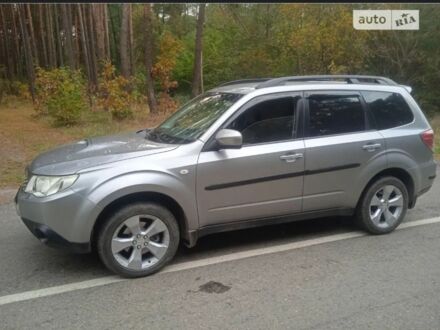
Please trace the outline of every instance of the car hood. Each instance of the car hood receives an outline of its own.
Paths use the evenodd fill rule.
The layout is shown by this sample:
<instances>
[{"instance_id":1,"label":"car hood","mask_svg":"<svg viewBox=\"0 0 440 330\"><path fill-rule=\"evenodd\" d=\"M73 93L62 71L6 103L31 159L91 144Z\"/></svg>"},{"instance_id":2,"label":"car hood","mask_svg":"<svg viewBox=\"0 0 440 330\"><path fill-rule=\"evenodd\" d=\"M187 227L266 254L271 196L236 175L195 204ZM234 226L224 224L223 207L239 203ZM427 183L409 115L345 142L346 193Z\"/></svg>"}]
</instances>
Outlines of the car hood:
<instances>
[{"instance_id":1,"label":"car hood","mask_svg":"<svg viewBox=\"0 0 440 330\"><path fill-rule=\"evenodd\" d=\"M87 139L58 147L41 154L35 158L28 168L29 173L44 175L65 175L72 174L84 169L91 167L128 159L172 150L178 147L177 145L165 144L151 141L146 138L146 130L124 134L112 135Z\"/></svg>"}]
</instances>

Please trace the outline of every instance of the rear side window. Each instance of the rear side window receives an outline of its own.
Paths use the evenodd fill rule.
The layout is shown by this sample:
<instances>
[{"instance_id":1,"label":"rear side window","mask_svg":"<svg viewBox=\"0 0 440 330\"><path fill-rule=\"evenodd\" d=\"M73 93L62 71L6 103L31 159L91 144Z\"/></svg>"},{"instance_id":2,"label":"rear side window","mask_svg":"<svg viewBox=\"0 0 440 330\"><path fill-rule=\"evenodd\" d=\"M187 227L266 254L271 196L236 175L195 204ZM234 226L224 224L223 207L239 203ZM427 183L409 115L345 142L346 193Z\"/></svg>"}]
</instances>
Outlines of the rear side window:
<instances>
[{"instance_id":1,"label":"rear side window","mask_svg":"<svg viewBox=\"0 0 440 330\"><path fill-rule=\"evenodd\" d=\"M309 103L308 136L313 137L356 132L365 130L365 117L364 112L359 95L340 94L334 93L325 93L313 94L308 97Z\"/></svg>"},{"instance_id":2,"label":"rear side window","mask_svg":"<svg viewBox=\"0 0 440 330\"><path fill-rule=\"evenodd\" d=\"M368 91L363 91L362 94L376 122L377 129L381 130L404 125L413 121L413 113L404 99L400 94L388 92Z\"/></svg>"}]
</instances>

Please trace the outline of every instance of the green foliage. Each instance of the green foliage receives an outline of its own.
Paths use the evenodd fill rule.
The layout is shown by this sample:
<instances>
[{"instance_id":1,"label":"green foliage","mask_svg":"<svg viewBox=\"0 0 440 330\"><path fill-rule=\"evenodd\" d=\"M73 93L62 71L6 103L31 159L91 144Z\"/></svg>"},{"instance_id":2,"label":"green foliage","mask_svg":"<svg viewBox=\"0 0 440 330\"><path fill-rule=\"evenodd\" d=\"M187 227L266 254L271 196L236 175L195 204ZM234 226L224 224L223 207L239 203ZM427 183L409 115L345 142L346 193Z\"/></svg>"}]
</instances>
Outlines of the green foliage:
<instances>
[{"instance_id":1,"label":"green foliage","mask_svg":"<svg viewBox=\"0 0 440 330\"><path fill-rule=\"evenodd\" d=\"M158 110L161 112L174 112L178 107L178 102L171 97L170 93L178 87L178 82L173 79L173 71L176 66L178 56L182 50L182 43L169 32L166 32L161 36L159 44L158 55L154 64L152 73L154 79L156 79L159 84L161 90L158 96Z\"/></svg>"},{"instance_id":2,"label":"green foliage","mask_svg":"<svg viewBox=\"0 0 440 330\"><path fill-rule=\"evenodd\" d=\"M132 111L130 107L131 97L129 90L131 82L122 76L115 73L115 67L109 62L103 64L103 68L99 80L98 103L97 101L99 107L106 111L110 111L114 119L121 120L132 117Z\"/></svg>"},{"instance_id":3,"label":"green foliage","mask_svg":"<svg viewBox=\"0 0 440 330\"><path fill-rule=\"evenodd\" d=\"M159 45L158 54L156 61L153 66L153 77L159 81L160 87L164 92L168 93L171 89L175 89L178 85L177 81L172 79L172 72L176 65L176 61L177 57L182 50L182 46L181 42L170 33L166 32L161 36Z\"/></svg>"},{"instance_id":4,"label":"green foliage","mask_svg":"<svg viewBox=\"0 0 440 330\"><path fill-rule=\"evenodd\" d=\"M88 109L86 94L85 82L79 70L75 71L65 68L60 68L45 70L41 68L37 68L36 73L36 111L40 114L46 114L50 116L55 126L66 126L76 124L80 119L83 112Z\"/></svg>"},{"instance_id":5,"label":"green foliage","mask_svg":"<svg viewBox=\"0 0 440 330\"><path fill-rule=\"evenodd\" d=\"M440 83L440 19L440 6L432 4L310 4L267 3L257 4L235 3L211 3L206 6L206 15L203 36L203 82L205 91L223 82L237 79L291 75L324 74L366 74L387 76L400 83L412 86L416 97L425 111L430 114L440 111L440 91L436 88ZM152 7L153 44L153 78L160 110L170 112L176 108L175 95L189 93L193 74L197 4L165 4L155 3ZM120 119L130 115L130 103L145 102L146 93L145 50L145 39L146 33L144 4L132 4L133 49L134 75L129 84L116 75L120 66L120 48L121 4L107 4L108 13L110 60L116 70L108 78L101 78L97 99L100 106L114 114L114 118ZM352 9L420 9L420 31L361 31L353 29L352 18ZM29 97L26 85L13 83L7 84L6 93ZM45 103L37 100L41 114L49 112ZM80 58L84 69L84 60L82 52ZM25 82L24 75L17 78Z\"/></svg>"},{"instance_id":6,"label":"green foliage","mask_svg":"<svg viewBox=\"0 0 440 330\"><path fill-rule=\"evenodd\" d=\"M31 99L31 95L30 93L28 84L24 83L20 81L14 81L10 83L10 87L11 93L12 93L22 99L29 100Z\"/></svg>"},{"instance_id":7,"label":"green foliage","mask_svg":"<svg viewBox=\"0 0 440 330\"><path fill-rule=\"evenodd\" d=\"M363 31L354 30L352 26L352 7L348 5L281 5L280 9L283 25L280 30L280 39L286 41L283 51L291 55L291 65L294 74L322 74L359 72L362 68L363 46L366 35Z\"/></svg>"},{"instance_id":8,"label":"green foliage","mask_svg":"<svg viewBox=\"0 0 440 330\"><path fill-rule=\"evenodd\" d=\"M31 97L28 84L26 84L18 80L12 80L14 81L7 80L3 78L0 78L0 104L1 102L2 96L9 95L15 96L21 99L25 100L29 100L32 98Z\"/></svg>"},{"instance_id":9,"label":"green foliage","mask_svg":"<svg viewBox=\"0 0 440 330\"><path fill-rule=\"evenodd\" d=\"M191 36L191 38L187 38L182 41L183 46L181 51L178 55L176 59L175 65L172 72L172 78L179 82L179 90L190 93L192 79L194 58L194 36Z\"/></svg>"}]
</instances>

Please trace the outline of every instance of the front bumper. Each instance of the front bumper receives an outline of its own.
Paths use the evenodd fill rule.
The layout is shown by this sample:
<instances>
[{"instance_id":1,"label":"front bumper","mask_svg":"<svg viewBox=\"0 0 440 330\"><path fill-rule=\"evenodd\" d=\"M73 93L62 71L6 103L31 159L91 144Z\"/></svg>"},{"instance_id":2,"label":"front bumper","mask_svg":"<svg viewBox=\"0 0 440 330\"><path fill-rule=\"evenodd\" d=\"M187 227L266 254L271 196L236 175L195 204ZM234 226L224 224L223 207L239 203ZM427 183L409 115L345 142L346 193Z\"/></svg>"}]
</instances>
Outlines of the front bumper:
<instances>
[{"instance_id":1,"label":"front bumper","mask_svg":"<svg viewBox=\"0 0 440 330\"><path fill-rule=\"evenodd\" d=\"M91 251L91 235L94 222L89 218L95 205L85 198L72 190L67 190L51 196L43 198L39 198L25 192L20 188L16 195L15 200L17 213L30 231L42 242L50 246L62 248L77 253L86 253Z\"/></svg>"},{"instance_id":2,"label":"front bumper","mask_svg":"<svg viewBox=\"0 0 440 330\"><path fill-rule=\"evenodd\" d=\"M73 253L86 253L90 252L91 248L89 243L73 243L68 241L44 224L40 224L36 223L24 218L21 218L24 223L34 236L38 239L43 243L49 246L62 249Z\"/></svg>"}]
</instances>

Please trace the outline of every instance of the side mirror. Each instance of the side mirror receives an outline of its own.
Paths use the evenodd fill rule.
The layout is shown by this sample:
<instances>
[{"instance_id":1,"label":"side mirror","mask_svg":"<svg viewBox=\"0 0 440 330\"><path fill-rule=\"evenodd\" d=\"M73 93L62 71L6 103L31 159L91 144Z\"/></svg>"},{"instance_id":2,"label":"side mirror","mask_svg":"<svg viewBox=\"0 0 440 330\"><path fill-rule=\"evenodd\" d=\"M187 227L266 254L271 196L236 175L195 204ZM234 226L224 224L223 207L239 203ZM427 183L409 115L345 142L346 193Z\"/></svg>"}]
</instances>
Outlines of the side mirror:
<instances>
[{"instance_id":1,"label":"side mirror","mask_svg":"<svg viewBox=\"0 0 440 330\"><path fill-rule=\"evenodd\" d=\"M240 149L242 146L242 134L239 132L235 130L229 129L222 129L216 134L215 139L220 150L221 149Z\"/></svg>"}]
</instances>

